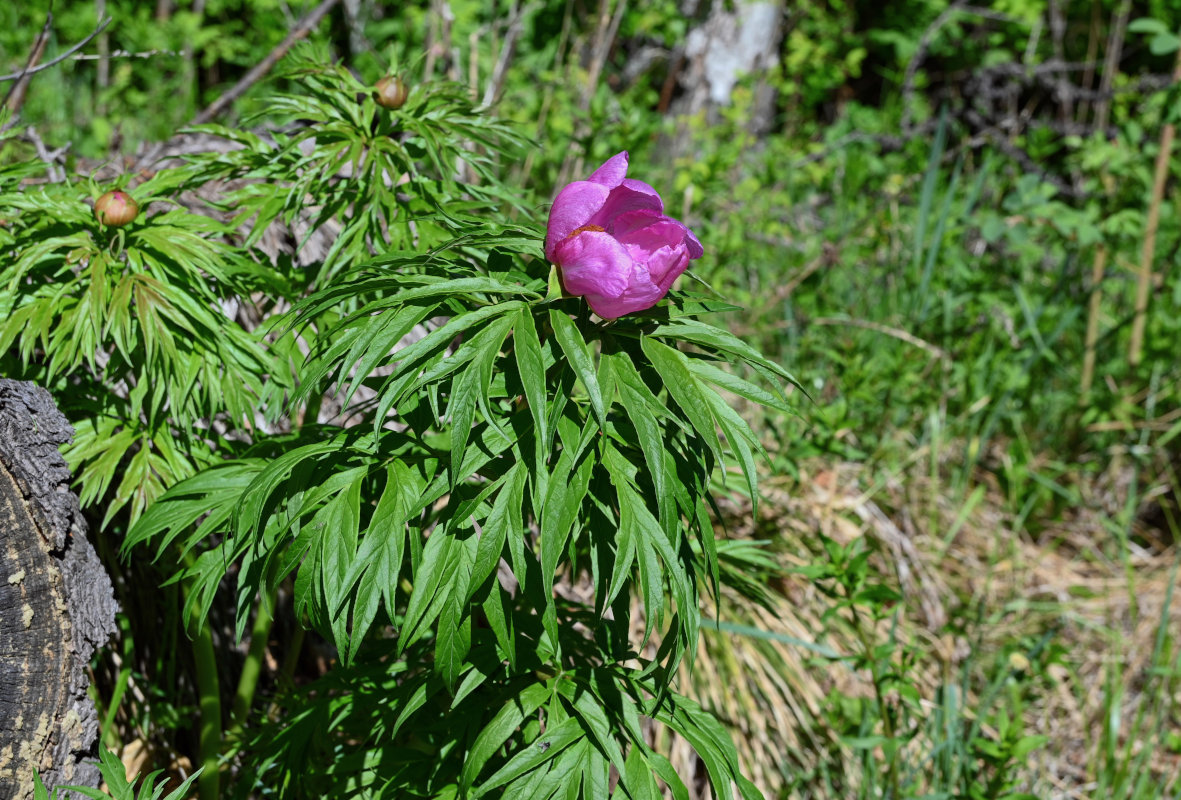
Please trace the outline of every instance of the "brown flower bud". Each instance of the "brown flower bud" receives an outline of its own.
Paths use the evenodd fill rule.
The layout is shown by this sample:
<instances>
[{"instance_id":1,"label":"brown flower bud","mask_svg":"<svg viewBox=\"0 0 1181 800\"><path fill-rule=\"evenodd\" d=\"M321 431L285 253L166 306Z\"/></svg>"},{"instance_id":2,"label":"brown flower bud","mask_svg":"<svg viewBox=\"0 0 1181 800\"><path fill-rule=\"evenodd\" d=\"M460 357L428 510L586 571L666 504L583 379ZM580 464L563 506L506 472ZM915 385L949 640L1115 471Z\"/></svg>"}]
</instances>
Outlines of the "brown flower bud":
<instances>
[{"instance_id":1,"label":"brown flower bud","mask_svg":"<svg viewBox=\"0 0 1181 800\"><path fill-rule=\"evenodd\" d=\"M126 192L115 190L104 194L95 202L95 214L98 220L108 226L119 227L129 224L138 216L139 207L135 200Z\"/></svg>"},{"instance_id":2,"label":"brown flower bud","mask_svg":"<svg viewBox=\"0 0 1181 800\"><path fill-rule=\"evenodd\" d=\"M376 82L374 94L374 99L382 107L393 110L400 108L404 105L408 97L409 90L404 81L398 75L389 75Z\"/></svg>"}]
</instances>

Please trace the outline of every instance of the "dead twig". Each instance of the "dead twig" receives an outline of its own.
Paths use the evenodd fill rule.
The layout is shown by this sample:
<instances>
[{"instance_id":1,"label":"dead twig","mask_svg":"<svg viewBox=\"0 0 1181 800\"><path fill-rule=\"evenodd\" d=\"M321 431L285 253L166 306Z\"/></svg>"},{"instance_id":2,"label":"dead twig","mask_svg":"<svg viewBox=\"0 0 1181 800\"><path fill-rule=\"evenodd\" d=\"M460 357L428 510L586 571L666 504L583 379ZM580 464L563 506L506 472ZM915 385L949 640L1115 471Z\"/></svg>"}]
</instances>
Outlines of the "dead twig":
<instances>
[{"instance_id":1,"label":"dead twig","mask_svg":"<svg viewBox=\"0 0 1181 800\"><path fill-rule=\"evenodd\" d=\"M34 42L24 68L8 91L5 95L0 105L8 108L15 117L24 100L32 69L42 56L53 25L52 0L50 1L43 27Z\"/></svg>"},{"instance_id":2,"label":"dead twig","mask_svg":"<svg viewBox=\"0 0 1181 800\"><path fill-rule=\"evenodd\" d=\"M1097 246L1093 259L1085 340L1084 359L1080 385L1079 403L1085 405L1089 400L1088 395L1093 384L1096 356L1096 351L1099 335L1099 317L1101 312L1103 279L1105 274L1108 255L1106 245L1100 242Z\"/></svg>"},{"instance_id":3,"label":"dead twig","mask_svg":"<svg viewBox=\"0 0 1181 800\"><path fill-rule=\"evenodd\" d=\"M97 114L106 115L106 104L104 100L105 91L110 85L110 43L109 36L105 33L97 38L98 62L96 66L96 84L98 89ZM107 0L95 0L96 10L97 15L100 19L106 16Z\"/></svg>"},{"instance_id":4,"label":"dead twig","mask_svg":"<svg viewBox=\"0 0 1181 800\"><path fill-rule=\"evenodd\" d=\"M183 55L182 51L177 51L161 49L154 49L150 50L133 52L125 50L116 50L107 54L104 58L116 59L114 58L145 59L159 55L163 55L178 57ZM80 54L73 57L73 61L93 61L102 59L104 56L88 54Z\"/></svg>"},{"instance_id":5,"label":"dead twig","mask_svg":"<svg viewBox=\"0 0 1181 800\"><path fill-rule=\"evenodd\" d=\"M605 0L600 7L600 18L587 75L586 89L580 100L582 109L585 111L589 109L598 84L602 69L614 44L621 21L627 6L627 0L618 0L613 14L608 13L609 3Z\"/></svg>"},{"instance_id":6,"label":"dead twig","mask_svg":"<svg viewBox=\"0 0 1181 800\"><path fill-rule=\"evenodd\" d=\"M49 150L33 126L28 126L23 138L32 144L40 160L46 164L48 176L51 182L55 183L64 181L66 176L65 169L56 162L68 151L71 146L68 142L57 149Z\"/></svg>"},{"instance_id":7,"label":"dead twig","mask_svg":"<svg viewBox=\"0 0 1181 800\"><path fill-rule=\"evenodd\" d=\"M509 64L514 54L517 41L523 30L523 18L532 7L523 7L518 3L514 3L509 16L509 20L504 41L500 49L497 60L483 96L482 104L487 107L491 106L500 96Z\"/></svg>"},{"instance_id":8,"label":"dead twig","mask_svg":"<svg viewBox=\"0 0 1181 800\"><path fill-rule=\"evenodd\" d=\"M284 40L232 87L199 113L189 123L189 127L207 123L225 111L234 101L265 76L286 53L295 42L307 36L340 0L325 0L295 25ZM164 149L167 143L161 142L152 147L137 160L137 167L151 165Z\"/></svg>"},{"instance_id":9,"label":"dead twig","mask_svg":"<svg viewBox=\"0 0 1181 800\"><path fill-rule=\"evenodd\" d=\"M325 0L301 20L290 32L285 39L233 86L193 118L189 125L198 125L206 123L223 113L229 106L252 86L265 76L286 53L296 41L305 38L341 0Z\"/></svg>"},{"instance_id":10,"label":"dead twig","mask_svg":"<svg viewBox=\"0 0 1181 800\"><path fill-rule=\"evenodd\" d=\"M941 348L917 337L906 331L869 320L841 317L822 317L810 320L813 325L838 326L849 326L869 330L890 336L920 349L932 356L944 361L950 361L951 357L949 353Z\"/></svg>"},{"instance_id":11,"label":"dead twig","mask_svg":"<svg viewBox=\"0 0 1181 800\"><path fill-rule=\"evenodd\" d=\"M1154 176L1145 234L1138 274L1134 316L1129 353L1129 362L1133 365L1140 364L1142 345L1145 330L1153 261L1162 202L1168 177L1170 157L1177 128L1171 121L1163 125L1154 171ZM1181 82L1181 51L1179 49L1173 73L1173 82Z\"/></svg>"},{"instance_id":12,"label":"dead twig","mask_svg":"<svg viewBox=\"0 0 1181 800\"><path fill-rule=\"evenodd\" d=\"M1103 68L1100 79L1099 95L1095 107L1095 128L1105 131L1110 111L1111 99L1107 95L1113 86L1119 67L1126 30L1131 11L1131 0L1123 0L1115 13L1108 40Z\"/></svg>"},{"instance_id":13,"label":"dead twig","mask_svg":"<svg viewBox=\"0 0 1181 800\"><path fill-rule=\"evenodd\" d=\"M1085 61L1089 65L1082 77L1081 86L1084 90L1089 90L1093 87L1095 73L1094 64L1098 54L1098 46L1102 19L1101 14L1101 0L1092 0L1091 17ZM1089 109L1087 101L1083 99L1078 106L1076 120L1081 123L1085 121L1088 115Z\"/></svg>"},{"instance_id":14,"label":"dead twig","mask_svg":"<svg viewBox=\"0 0 1181 800\"><path fill-rule=\"evenodd\" d=\"M818 270L823 267L835 265L839 260L839 255L836 245L827 242L822 245L822 253L808 264L799 272L793 276L781 287L775 291L776 300L782 301L790 297L797 287Z\"/></svg>"},{"instance_id":15,"label":"dead twig","mask_svg":"<svg viewBox=\"0 0 1181 800\"><path fill-rule=\"evenodd\" d=\"M26 76L35 74L50 68L72 57L76 52L84 47L104 30L112 20L108 17L100 21L95 29L83 39L60 55L45 63L19 72L0 76L0 82L16 80Z\"/></svg>"},{"instance_id":16,"label":"dead twig","mask_svg":"<svg viewBox=\"0 0 1181 800\"><path fill-rule=\"evenodd\" d=\"M1181 419L1181 409L1176 409L1150 420L1135 421L1115 420L1107 420L1091 424L1086 427L1087 432L1136 431L1146 430L1158 432L1166 432L1171 429L1177 420Z\"/></svg>"}]
</instances>

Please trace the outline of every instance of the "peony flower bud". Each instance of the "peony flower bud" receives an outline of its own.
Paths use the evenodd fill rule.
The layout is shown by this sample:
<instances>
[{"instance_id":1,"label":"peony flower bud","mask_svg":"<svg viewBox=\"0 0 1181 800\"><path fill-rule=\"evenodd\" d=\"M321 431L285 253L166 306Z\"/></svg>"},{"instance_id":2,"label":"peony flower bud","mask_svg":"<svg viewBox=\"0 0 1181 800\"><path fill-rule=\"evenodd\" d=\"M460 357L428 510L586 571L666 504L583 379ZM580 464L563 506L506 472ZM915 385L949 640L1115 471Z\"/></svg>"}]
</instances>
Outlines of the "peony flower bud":
<instances>
[{"instance_id":1,"label":"peony flower bud","mask_svg":"<svg viewBox=\"0 0 1181 800\"><path fill-rule=\"evenodd\" d=\"M403 80L398 75L388 75L379 80L375 86L374 99L382 107L393 110L400 108L404 105L408 97L409 91Z\"/></svg>"},{"instance_id":2,"label":"peony flower bud","mask_svg":"<svg viewBox=\"0 0 1181 800\"><path fill-rule=\"evenodd\" d=\"M545 256L557 266L566 292L585 297L593 311L603 318L610 319L651 308L666 295L675 279L685 271L690 260L701 257L703 249L695 235L681 222L664 215L661 197L650 185L627 177L628 155L626 151L610 158L585 181L576 181L562 188L551 207L545 243Z\"/></svg>"},{"instance_id":3,"label":"peony flower bud","mask_svg":"<svg viewBox=\"0 0 1181 800\"><path fill-rule=\"evenodd\" d=\"M97 219L106 226L119 227L126 225L135 220L138 214L139 208L135 200L127 193L119 190L104 193L95 203L95 214Z\"/></svg>"}]
</instances>

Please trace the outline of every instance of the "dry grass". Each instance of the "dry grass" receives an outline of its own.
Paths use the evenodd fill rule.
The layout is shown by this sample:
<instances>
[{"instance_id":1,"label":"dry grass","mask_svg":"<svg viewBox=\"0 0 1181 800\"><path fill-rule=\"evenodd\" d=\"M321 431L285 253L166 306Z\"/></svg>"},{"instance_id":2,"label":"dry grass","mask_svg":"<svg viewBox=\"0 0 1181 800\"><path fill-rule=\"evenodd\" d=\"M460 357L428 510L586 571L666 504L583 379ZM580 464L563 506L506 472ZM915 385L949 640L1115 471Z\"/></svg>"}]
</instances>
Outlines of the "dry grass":
<instances>
[{"instance_id":1,"label":"dry grass","mask_svg":"<svg viewBox=\"0 0 1181 800\"><path fill-rule=\"evenodd\" d=\"M982 495L969 507L932 482L931 471L915 461L907 471L877 482L859 464L813 464L796 480L768 479L757 534L750 526L749 508L732 507L731 535L772 536L787 562L803 563L819 557L818 531L841 543L868 536L879 555L877 567L891 575L907 599L893 636L919 655L906 673L928 706L939 685L961 673L990 669L1017 642L1048 635L1062 656L1046 665L1024 713L1025 732L1045 734L1049 741L1034 753L1022 775L1025 789L1041 797L1094 799L1114 796L1103 782L1099 743L1114 730L1125 760L1137 757L1154 731L1181 730L1181 694L1175 677L1164 718L1133 725L1139 711L1149 708L1161 683L1152 679L1152 657L1162 623L1175 641L1181 631L1181 601L1165 609L1178 543L1148 520L1170 518L1164 511L1172 473L1165 467L1139 494L1145 501L1122 546L1114 524L1132 488L1128 469L1116 462L1081 492L1086 502L1043 524L1036 538L1014 531L1001 490L981 475ZM830 691L867 699L874 694L868 674L781 642L714 632L704 634L690 691L729 721L750 776L769 798L782 796L787 780L799 781L793 796L828 797L818 777L824 762L851 765L858 761L826 720ZM806 641L821 641L842 653L856 652L855 640L840 621L823 617L832 602L805 580L789 574L776 588L770 609L762 609L728 592L721 603L723 619ZM1170 796L1181 791L1181 754L1157 746L1143 755L1152 793L1119 796ZM681 774L694 775L694 756L684 743L671 742ZM918 762L933 746L919 735L902 756ZM948 622L967 617L977 620L968 630ZM967 697L966 714L978 707L980 696ZM734 532L745 518L748 530Z\"/></svg>"}]
</instances>

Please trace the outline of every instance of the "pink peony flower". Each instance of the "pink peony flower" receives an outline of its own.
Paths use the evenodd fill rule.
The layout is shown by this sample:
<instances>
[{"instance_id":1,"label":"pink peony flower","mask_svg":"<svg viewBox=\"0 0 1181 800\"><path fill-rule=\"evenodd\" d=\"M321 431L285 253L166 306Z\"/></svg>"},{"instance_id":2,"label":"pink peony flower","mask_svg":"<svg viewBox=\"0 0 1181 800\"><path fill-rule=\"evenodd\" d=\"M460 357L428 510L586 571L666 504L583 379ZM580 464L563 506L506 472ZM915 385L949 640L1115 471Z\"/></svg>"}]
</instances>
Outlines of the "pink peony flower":
<instances>
[{"instance_id":1,"label":"pink peony flower","mask_svg":"<svg viewBox=\"0 0 1181 800\"><path fill-rule=\"evenodd\" d=\"M597 315L609 319L648 309L666 295L675 279L686 270L689 260L698 258L704 253L700 242L685 225L665 215L661 198L650 185L627 177L628 157L626 150L609 159L586 180L570 183L560 191L550 211L545 242L545 256L558 267L565 290L572 295L583 295Z\"/></svg>"}]
</instances>

